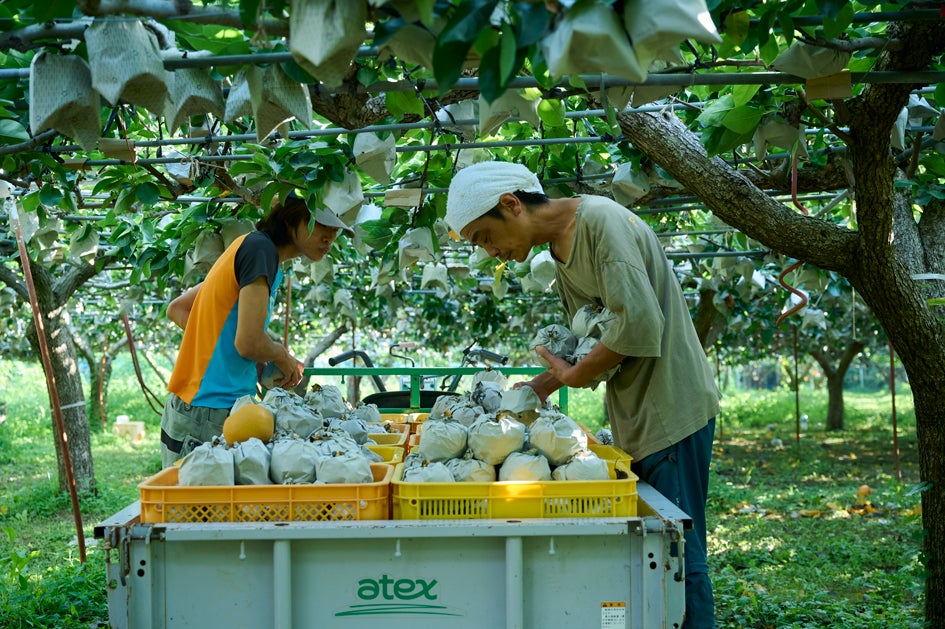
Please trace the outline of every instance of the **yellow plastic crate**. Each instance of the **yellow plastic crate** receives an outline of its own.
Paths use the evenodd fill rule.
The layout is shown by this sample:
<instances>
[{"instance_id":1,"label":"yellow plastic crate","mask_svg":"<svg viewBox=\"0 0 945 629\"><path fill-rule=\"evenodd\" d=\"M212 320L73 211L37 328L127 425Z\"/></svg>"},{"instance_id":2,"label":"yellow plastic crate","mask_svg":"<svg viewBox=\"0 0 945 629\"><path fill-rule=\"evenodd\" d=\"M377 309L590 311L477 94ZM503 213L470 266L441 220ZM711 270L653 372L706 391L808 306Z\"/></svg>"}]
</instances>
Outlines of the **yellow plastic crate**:
<instances>
[{"instance_id":1,"label":"yellow plastic crate","mask_svg":"<svg viewBox=\"0 0 945 629\"><path fill-rule=\"evenodd\" d=\"M366 444L369 449L378 454L384 458L384 462L390 465L394 465L403 461L404 455L404 446L399 446Z\"/></svg>"},{"instance_id":2,"label":"yellow plastic crate","mask_svg":"<svg viewBox=\"0 0 945 629\"><path fill-rule=\"evenodd\" d=\"M369 433L367 437L378 445L405 446L409 437L409 433L405 432L394 432L390 433Z\"/></svg>"},{"instance_id":3,"label":"yellow plastic crate","mask_svg":"<svg viewBox=\"0 0 945 629\"><path fill-rule=\"evenodd\" d=\"M139 484L141 511L140 521L149 523L317 521L334 520L389 520L390 485L394 467L386 463L371 463L374 482L359 484L240 485L228 486L178 486L178 467L169 467Z\"/></svg>"},{"instance_id":4,"label":"yellow plastic crate","mask_svg":"<svg viewBox=\"0 0 945 629\"><path fill-rule=\"evenodd\" d=\"M607 461L612 479L605 481L501 481L489 483L403 483L403 463L395 466L391 489L392 517L396 520L523 518L606 517L637 516L637 476L630 471L630 456L614 448L616 452L602 451L597 454ZM590 446L595 452L599 446ZM607 458L610 454L619 458Z\"/></svg>"},{"instance_id":5,"label":"yellow plastic crate","mask_svg":"<svg viewBox=\"0 0 945 629\"><path fill-rule=\"evenodd\" d=\"M388 421L392 422L399 423L405 422L405 413L380 413L381 419L384 421Z\"/></svg>"}]
</instances>

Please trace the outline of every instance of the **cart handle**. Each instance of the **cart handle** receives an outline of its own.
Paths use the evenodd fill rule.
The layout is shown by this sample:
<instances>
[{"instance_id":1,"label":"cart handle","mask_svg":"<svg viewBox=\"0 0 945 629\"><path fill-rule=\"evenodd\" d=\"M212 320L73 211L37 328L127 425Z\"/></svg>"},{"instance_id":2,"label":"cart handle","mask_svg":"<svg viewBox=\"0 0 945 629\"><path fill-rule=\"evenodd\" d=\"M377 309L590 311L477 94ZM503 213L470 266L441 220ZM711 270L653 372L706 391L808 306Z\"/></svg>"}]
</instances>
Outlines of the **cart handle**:
<instances>
[{"instance_id":1,"label":"cart handle","mask_svg":"<svg viewBox=\"0 0 945 629\"><path fill-rule=\"evenodd\" d=\"M367 353L361 350L349 350L339 355L328 359L328 364L333 367L340 363L350 360L356 357L361 359L367 368L373 368L374 366L370 358ZM383 392L387 390L383 382L377 374L372 374L371 377L378 391Z\"/></svg>"}]
</instances>

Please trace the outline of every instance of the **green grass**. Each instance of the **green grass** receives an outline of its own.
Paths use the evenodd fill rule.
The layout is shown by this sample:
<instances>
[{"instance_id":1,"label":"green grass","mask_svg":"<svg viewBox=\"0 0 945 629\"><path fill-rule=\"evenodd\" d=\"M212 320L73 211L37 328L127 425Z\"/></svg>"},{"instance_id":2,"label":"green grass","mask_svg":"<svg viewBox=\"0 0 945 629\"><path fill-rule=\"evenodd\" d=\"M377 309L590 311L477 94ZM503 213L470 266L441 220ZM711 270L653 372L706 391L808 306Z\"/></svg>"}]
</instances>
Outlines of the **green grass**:
<instances>
[{"instance_id":1,"label":"green grass","mask_svg":"<svg viewBox=\"0 0 945 629\"><path fill-rule=\"evenodd\" d=\"M782 390L727 393L716 434L709 503L710 561L720 627L749 629L828 627L854 628L921 627L923 615L923 574L920 558L919 495L910 491L918 481L915 423L908 389L897 394L902 481L895 478L889 393L847 393L846 431L825 433L821 419L826 413L826 393L806 391L801 394L801 411L810 417L809 431L796 442L794 393ZM159 470L158 417L149 407L128 364L118 361L109 398L111 419L121 413L146 422L146 439L136 445L94 426L91 438L99 493L80 497L89 561L79 563L69 496L59 494L50 414L39 367L0 361L0 395L7 404L7 421L0 426L0 624L4 627L86 628L107 618L103 553L92 536L92 527L138 498L137 483ZM603 423L602 389L570 391L569 414L596 431ZM872 488L868 506L857 503L856 489L865 484ZM154 392L162 390L159 382L147 382Z\"/></svg>"}]
</instances>

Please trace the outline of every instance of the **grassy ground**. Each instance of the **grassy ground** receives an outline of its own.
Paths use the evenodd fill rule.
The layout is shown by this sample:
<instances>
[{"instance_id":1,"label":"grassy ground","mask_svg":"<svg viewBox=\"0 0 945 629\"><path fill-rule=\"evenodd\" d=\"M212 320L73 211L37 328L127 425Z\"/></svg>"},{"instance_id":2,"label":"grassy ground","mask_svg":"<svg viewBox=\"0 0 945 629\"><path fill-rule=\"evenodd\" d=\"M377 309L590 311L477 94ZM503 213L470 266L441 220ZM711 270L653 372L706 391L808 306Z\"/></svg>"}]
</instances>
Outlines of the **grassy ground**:
<instances>
[{"instance_id":1,"label":"grassy ground","mask_svg":"<svg viewBox=\"0 0 945 629\"><path fill-rule=\"evenodd\" d=\"M911 491L918 481L915 423L908 391L897 394L902 481L896 479L890 422L890 395L883 393L847 393L847 431L826 433L819 418L825 415L826 401L823 393L804 392L800 410L810 416L809 431L794 440L794 397L790 391L727 393L717 429L709 502L710 559L720 627L763 629L821 627L876 628L921 626L923 578L919 549L921 531L918 494ZM93 432L92 441L99 495L81 497L88 561L80 565L69 497L58 494L50 415L39 368L6 361L0 363L0 396L7 405L7 418L0 428L0 625L5 629L26 627L85 628L106 620L104 556L92 536L93 526L137 498L137 483L159 470L158 417L147 405L127 365L118 364L110 395L111 417L124 413L147 423L145 441L134 445L108 432ZM599 392L573 391L568 414L596 429L604 418ZM864 500L857 497L857 489L866 484L872 491Z\"/></svg>"}]
</instances>

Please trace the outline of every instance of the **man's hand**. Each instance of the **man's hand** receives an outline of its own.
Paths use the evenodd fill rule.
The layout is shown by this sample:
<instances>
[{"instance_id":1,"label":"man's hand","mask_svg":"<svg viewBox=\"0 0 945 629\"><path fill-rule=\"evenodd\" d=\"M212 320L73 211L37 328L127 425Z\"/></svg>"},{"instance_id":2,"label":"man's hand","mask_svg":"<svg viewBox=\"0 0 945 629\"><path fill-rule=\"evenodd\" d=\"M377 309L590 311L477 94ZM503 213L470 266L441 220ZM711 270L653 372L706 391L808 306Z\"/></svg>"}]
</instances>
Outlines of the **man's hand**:
<instances>
[{"instance_id":1,"label":"man's hand","mask_svg":"<svg viewBox=\"0 0 945 629\"><path fill-rule=\"evenodd\" d=\"M304 368L303 363L294 358L286 348L281 357L273 362L283 375L282 378L274 380L275 386L287 389L293 388L301 382Z\"/></svg>"},{"instance_id":2,"label":"man's hand","mask_svg":"<svg viewBox=\"0 0 945 629\"><path fill-rule=\"evenodd\" d=\"M555 355L542 345L535 348L538 354L549 363L548 371L561 385L573 388L584 386L588 381L582 381L582 377L579 370L573 365L567 361Z\"/></svg>"}]
</instances>

